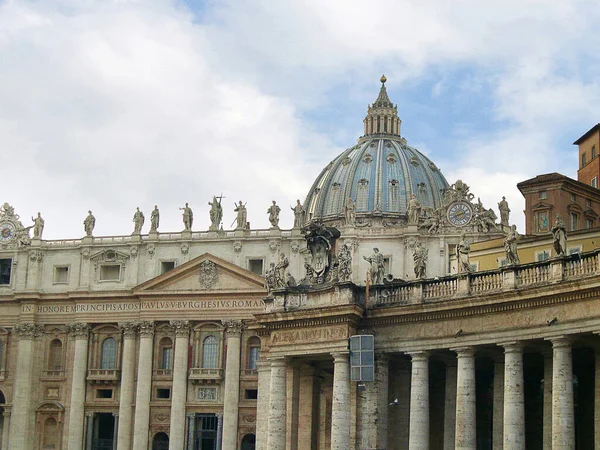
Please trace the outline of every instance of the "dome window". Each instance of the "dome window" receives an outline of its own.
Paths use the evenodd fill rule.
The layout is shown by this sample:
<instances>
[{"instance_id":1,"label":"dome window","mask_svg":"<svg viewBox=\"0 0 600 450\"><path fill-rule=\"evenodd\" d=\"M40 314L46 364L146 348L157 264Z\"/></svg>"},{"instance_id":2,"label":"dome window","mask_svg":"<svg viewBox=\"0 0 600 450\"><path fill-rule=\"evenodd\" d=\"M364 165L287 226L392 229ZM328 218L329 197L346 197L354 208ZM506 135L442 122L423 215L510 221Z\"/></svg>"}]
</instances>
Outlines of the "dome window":
<instances>
[{"instance_id":1,"label":"dome window","mask_svg":"<svg viewBox=\"0 0 600 450\"><path fill-rule=\"evenodd\" d=\"M370 154L366 154L363 158L363 162L367 164L371 163L373 160L373 158Z\"/></svg>"},{"instance_id":2,"label":"dome window","mask_svg":"<svg viewBox=\"0 0 600 450\"><path fill-rule=\"evenodd\" d=\"M344 167L345 166L349 165L351 161L350 157L346 156L346 157L342 159L341 163Z\"/></svg>"},{"instance_id":3,"label":"dome window","mask_svg":"<svg viewBox=\"0 0 600 450\"><path fill-rule=\"evenodd\" d=\"M419 161L417 157L415 156L414 156L410 159L410 163L415 166L418 166L419 165Z\"/></svg>"},{"instance_id":4,"label":"dome window","mask_svg":"<svg viewBox=\"0 0 600 450\"><path fill-rule=\"evenodd\" d=\"M332 185L332 189L339 190L341 185L340 183L336 182L335 181Z\"/></svg>"},{"instance_id":5,"label":"dome window","mask_svg":"<svg viewBox=\"0 0 600 450\"><path fill-rule=\"evenodd\" d=\"M396 163L396 158L394 154L392 153L390 153L387 157L386 159L389 164L393 164Z\"/></svg>"}]
</instances>

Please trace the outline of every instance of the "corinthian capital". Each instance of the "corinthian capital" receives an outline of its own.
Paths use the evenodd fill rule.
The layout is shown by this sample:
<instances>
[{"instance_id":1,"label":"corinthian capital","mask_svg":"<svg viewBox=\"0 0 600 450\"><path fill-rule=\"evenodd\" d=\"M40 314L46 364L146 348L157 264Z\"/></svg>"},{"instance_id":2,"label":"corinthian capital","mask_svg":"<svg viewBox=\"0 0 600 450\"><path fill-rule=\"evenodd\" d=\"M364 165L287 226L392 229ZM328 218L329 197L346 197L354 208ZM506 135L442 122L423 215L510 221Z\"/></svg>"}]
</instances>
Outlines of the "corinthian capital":
<instances>
[{"instance_id":1,"label":"corinthian capital","mask_svg":"<svg viewBox=\"0 0 600 450\"><path fill-rule=\"evenodd\" d=\"M226 333L229 335L233 336L237 336L241 335L243 324L241 320L227 319L226 320L222 320L222 324L226 327Z\"/></svg>"},{"instance_id":2,"label":"corinthian capital","mask_svg":"<svg viewBox=\"0 0 600 450\"><path fill-rule=\"evenodd\" d=\"M89 332L90 328L89 324L85 323L72 323L67 325L67 329L71 338L78 339L87 339Z\"/></svg>"},{"instance_id":3,"label":"corinthian capital","mask_svg":"<svg viewBox=\"0 0 600 450\"><path fill-rule=\"evenodd\" d=\"M41 335L42 331L42 327L33 323L20 323L14 326L14 330L17 335L19 339L32 339Z\"/></svg>"},{"instance_id":4,"label":"corinthian capital","mask_svg":"<svg viewBox=\"0 0 600 450\"><path fill-rule=\"evenodd\" d=\"M135 338L137 329L138 329L138 324L134 322L127 322L125 323L119 323L119 328L122 330L124 338L128 339Z\"/></svg>"},{"instance_id":5,"label":"corinthian capital","mask_svg":"<svg viewBox=\"0 0 600 450\"><path fill-rule=\"evenodd\" d=\"M190 330L191 326L189 321L181 320L174 320L170 321L170 323L173 328L175 332L176 337L188 337L189 335Z\"/></svg>"},{"instance_id":6,"label":"corinthian capital","mask_svg":"<svg viewBox=\"0 0 600 450\"><path fill-rule=\"evenodd\" d=\"M143 322L139 322L139 332L141 337L153 337L154 335L155 325L153 321L141 321Z\"/></svg>"}]
</instances>

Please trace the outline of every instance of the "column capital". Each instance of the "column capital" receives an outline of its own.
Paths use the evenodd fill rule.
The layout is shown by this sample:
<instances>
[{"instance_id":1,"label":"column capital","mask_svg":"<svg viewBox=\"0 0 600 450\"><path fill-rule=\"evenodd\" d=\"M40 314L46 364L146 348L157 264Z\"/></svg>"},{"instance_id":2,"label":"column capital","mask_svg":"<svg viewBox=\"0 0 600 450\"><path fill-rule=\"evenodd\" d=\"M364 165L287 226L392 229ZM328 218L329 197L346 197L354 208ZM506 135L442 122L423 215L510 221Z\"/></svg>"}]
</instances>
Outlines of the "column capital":
<instances>
[{"instance_id":1,"label":"column capital","mask_svg":"<svg viewBox=\"0 0 600 450\"><path fill-rule=\"evenodd\" d=\"M89 324L85 323L72 323L67 325L67 329L70 337L79 340L87 340L89 335L90 328L91 328Z\"/></svg>"},{"instance_id":2,"label":"column capital","mask_svg":"<svg viewBox=\"0 0 600 450\"><path fill-rule=\"evenodd\" d=\"M237 337L241 336L242 328L243 328L243 324L242 320L226 319L221 322L226 328L226 332L228 336Z\"/></svg>"},{"instance_id":3,"label":"column capital","mask_svg":"<svg viewBox=\"0 0 600 450\"><path fill-rule=\"evenodd\" d=\"M124 340L125 339L132 339L136 337L136 333L138 328L138 324L135 322L127 322L123 323L118 323L119 327L123 333Z\"/></svg>"},{"instance_id":4,"label":"column capital","mask_svg":"<svg viewBox=\"0 0 600 450\"><path fill-rule=\"evenodd\" d=\"M176 338L179 337L189 337L189 333L191 328L191 325L189 321L185 320L171 320L170 323L173 328L175 332Z\"/></svg>"},{"instance_id":5,"label":"column capital","mask_svg":"<svg viewBox=\"0 0 600 450\"><path fill-rule=\"evenodd\" d=\"M264 360L260 360L256 363L257 369L259 372L264 371L270 371L270 367L271 365L270 361Z\"/></svg>"},{"instance_id":6,"label":"column capital","mask_svg":"<svg viewBox=\"0 0 600 450\"><path fill-rule=\"evenodd\" d=\"M43 328L39 325L33 323L25 322L23 323L19 323L14 326L14 330L20 340L30 340L41 335L43 330Z\"/></svg>"},{"instance_id":7,"label":"column capital","mask_svg":"<svg viewBox=\"0 0 600 450\"><path fill-rule=\"evenodd\" d=\"M475 348L473 347L460 347L456 348L452 348L449 350L453 351L457 354L457 358L459 359L464 358L471 358L475 356Z\"/></svg>"},{"instance_id":8,"label":"column capital","mask_svg":"<svg viewBox=\"0 0 600 450\"><path fill-rule=\"evenodd\" d=\"M417 351L413 352L404 352L411 357L411 361L413 362L420 361L428 361L430 355L430 351Z\"/></svg>"},{"instance_id":9,"label":"column capital","mask_svg":"<svg viewBox=\"0 0 600 450\"><path fill-rule=\"evenodd\" d=\"M335 363L344 362L348 362L349 360L349 352L333 352L331 354L334 360L334 365Z\"/></svg>"},{"instance_id":10,"label":"column capital","mask_svg":"<svg viewBox=\"0 0 600 450\"><path fill-rule=\"evenodd\" d=\"M267 362L270 363L271 368L272 367L285 367L287 364L287 358L284 356L271 356L267 358Z\"/></svg>"},{"instance_id":11,"label":"column capital","mask_svg":"<svg viewBox=\"0 0 600 450\"><path fill-rule=\"evenodd\" d=\"M114 417L118 419L119 415L119 414L118 412L114 412L112 413L113 417Z\"/></svg>"},{"instance_id":12,"label":"column capital","mask_svg":"<svg viewBox=\"0 0 600 450\"><path fill-rule=\"evenodd\" d=\"M150 338L154 336L155 327L155 323L152 321L143 321L138 323L139 329L140 337L150 337Z\"/></svg>"},{"instance_id":13,"label":"column capital","mask_svg":"<svg viewBox=\"0 0 600 450\"><path fill-rule=\"evenodd\" d=\"M552 343L552 347L553 349L558 348L571 347L572 341L571 337L566 335L561 335L563 336L550 337L544 339L549 341Z\"/></svg>"},{"instance_id":14,"label":"column capital","mask_svg":"<svg viewBox=\"0 0 600 450\"><path fill-rule=\"evenodd\" d=\"M86 417L91 418L93 418L95 414L95 412L86 412Z\"/></svg>"},{"instance_id":15,"label":"column capital","mask_svg":"<svg viewBox=\"0 0 600 450\"><path fill-rule=\"evenodd\" d=\"M11 416L11 412L6 410L3 413L3 417L9 417Z\"/></svg>"},{"instance_id":16,"label":"column capital","mask_svg":"<svg viewBox=\"0 0 600 450\"><path fill-rule=\"evenodd\" d=\"M186 415L188 419L194 419L196 415L195 413L189 413Z\"/></svg>"},{"instance_id":17,"label":"column capital","mask_svg":"<svg viewBox=\"0 0 600 450\"><path fill-rule=\"evenodd\" d=\"M504 348L505 355L507 353L522 353L523 351L524 346L522 342L516 341L512 341L508 342L505 342L496 344Z\"/></svg>"}]
</instances>

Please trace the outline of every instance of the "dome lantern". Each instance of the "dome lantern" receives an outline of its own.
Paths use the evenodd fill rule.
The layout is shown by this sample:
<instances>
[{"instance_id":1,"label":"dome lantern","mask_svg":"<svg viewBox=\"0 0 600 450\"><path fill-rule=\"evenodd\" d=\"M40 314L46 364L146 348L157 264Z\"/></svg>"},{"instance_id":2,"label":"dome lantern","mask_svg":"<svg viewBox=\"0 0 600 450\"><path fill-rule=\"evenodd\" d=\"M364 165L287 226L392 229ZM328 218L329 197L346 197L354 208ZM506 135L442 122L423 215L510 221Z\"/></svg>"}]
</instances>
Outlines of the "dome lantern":
<instances>
[{"instance_id":1,"label":"dome lantern","mask_svg":"<svg viewBox=\"0 0 600 450\"><path fill-rule=\"evenodd\" d=\"M368 110L367 115L363 121L364 125L364 137L376 135L387 135L400 136L400 131L401 121L398 116L397 109L397 105L394 105L389 99L385 85L387 78L383 74L380 80L382 85L378 96L374 103L368 106Z\"/></svg>"}]
</instances>

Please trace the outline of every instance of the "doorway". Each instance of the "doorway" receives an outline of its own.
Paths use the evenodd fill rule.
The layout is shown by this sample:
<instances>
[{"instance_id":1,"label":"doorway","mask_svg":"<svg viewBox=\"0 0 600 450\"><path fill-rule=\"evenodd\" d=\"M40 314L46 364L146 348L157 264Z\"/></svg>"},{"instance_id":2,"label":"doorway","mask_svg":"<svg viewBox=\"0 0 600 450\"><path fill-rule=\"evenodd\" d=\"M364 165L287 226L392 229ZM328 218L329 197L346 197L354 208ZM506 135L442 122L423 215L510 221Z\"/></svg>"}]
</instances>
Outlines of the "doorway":
<instances>
[{"instance_id":1,"label":"doorway","mask_svg":"<svg viewBox=\"0 0 600 450\"><path fill-rule=\"evenodd\" d=\"M201 414L196 416L196 433L194 443L194 450L217 450L217 444L218 417L214 414Z\"/></svg>"},{"instance_id":2,"label":"doorway","mask_svg":"<svg viewBox=\"0 0 600 450\"><path fill-rule=\"evenodd\" d=\"M163 432L159 432L154 436L152 446L152 450L168 450L169 446L169 438L167 434Z\"/></svg>"}]
</instances>

